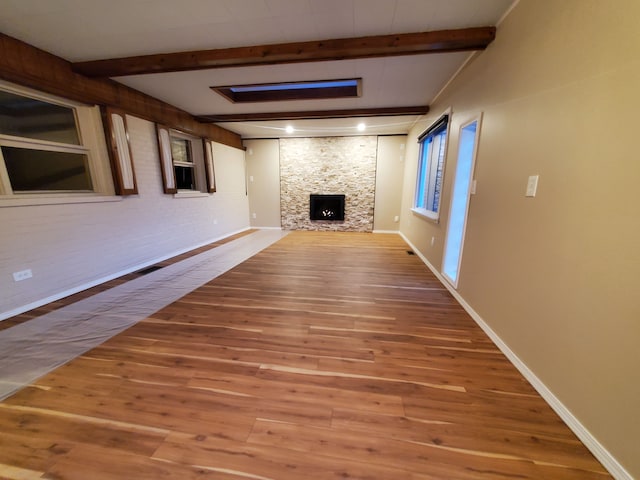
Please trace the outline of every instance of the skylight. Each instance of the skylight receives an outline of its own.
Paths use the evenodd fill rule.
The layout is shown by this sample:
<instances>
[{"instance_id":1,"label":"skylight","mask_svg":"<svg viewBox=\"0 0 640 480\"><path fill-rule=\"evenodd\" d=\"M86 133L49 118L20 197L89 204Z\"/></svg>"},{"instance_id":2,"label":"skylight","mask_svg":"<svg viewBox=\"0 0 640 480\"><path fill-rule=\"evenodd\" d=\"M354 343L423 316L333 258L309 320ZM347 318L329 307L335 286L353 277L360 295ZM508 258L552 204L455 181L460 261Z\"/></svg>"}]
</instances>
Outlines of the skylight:
<instances>
[{"instance_id":1,"label":"skylight","mask_svg":"<svg viewBox=\"0 0 640 480\"><path fill-rule=\"evenodd\" d=\"M301 100L336 98L357 97L361 95L361 78L356 79L323 80L313 81L290 82L263 84L209 87L234 103L266 102L270 101Z\"/></svg>"}]
</instances>

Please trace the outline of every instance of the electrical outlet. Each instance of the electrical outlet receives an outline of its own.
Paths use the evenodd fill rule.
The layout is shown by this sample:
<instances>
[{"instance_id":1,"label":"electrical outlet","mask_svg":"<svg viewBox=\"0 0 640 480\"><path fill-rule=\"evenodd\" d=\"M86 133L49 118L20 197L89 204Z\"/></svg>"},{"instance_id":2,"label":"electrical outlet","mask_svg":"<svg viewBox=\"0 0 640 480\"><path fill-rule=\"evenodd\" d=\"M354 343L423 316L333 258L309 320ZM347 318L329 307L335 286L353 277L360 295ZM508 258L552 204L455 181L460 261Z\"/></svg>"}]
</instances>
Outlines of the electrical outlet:
<instances>
[{"instance_id":1,"label":"electrical outlet","mask_svg":"<svg viewBox=\"0 0 640 480\"><path fill-rule=\"evenodd\" d=\"M432 248L435 244L435 240L436 240L435 236L432 236L431 241L431 246Z\"/></svg>"},{"instance_id":2,"label":"electrical outlet","mask_svg":"<svg viewBox=\"0 0 640 480\"><path fill-rule=\"evenodd\" d=\"M254 219L258 218L257 217L256 213L252 213L252 218Z\"/></svg>"},{"instance_id":3,"label":"electrical outlet","mask_svg":"<svg viewBox=\"0 0 640 480\"><path fill-rule=\"evenodd\" d=\"M395 216L394 217L394 222L397 222L395 223L399 222L399 216L397 215Z\"/></svg>"},{"instance_id":4,"label":"electrical outlet","mask_svg":"<svg viewBox=\"0 0 640 480\"><path fill-rule=\"evenodd\" d=\"M13 275L14 281L17 282L25 280L30 278L33 276L32 273L31 269L21 270L23 271L14 272Z\"/></svg>"}]
</instances>

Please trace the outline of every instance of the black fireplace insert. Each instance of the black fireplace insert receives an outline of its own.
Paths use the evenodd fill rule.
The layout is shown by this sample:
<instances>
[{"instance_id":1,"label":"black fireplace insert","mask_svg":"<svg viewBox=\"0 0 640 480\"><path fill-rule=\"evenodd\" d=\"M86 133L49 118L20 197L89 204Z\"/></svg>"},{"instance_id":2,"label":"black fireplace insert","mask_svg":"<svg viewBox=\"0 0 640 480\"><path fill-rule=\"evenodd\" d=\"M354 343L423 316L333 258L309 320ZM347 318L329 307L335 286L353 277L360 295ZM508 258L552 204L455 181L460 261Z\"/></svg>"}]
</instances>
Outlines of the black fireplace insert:
<instances>
[{"instance_id":1,"label":"black fireplace insert","mask_svg":"<svg viewBox=\"0 0 640 480\"><path fill-rule=\"evenodd\" d=\"M339 221L344 221L345 195L324 195L310 194L310 220Z\"/></svg>"}]
</instances>

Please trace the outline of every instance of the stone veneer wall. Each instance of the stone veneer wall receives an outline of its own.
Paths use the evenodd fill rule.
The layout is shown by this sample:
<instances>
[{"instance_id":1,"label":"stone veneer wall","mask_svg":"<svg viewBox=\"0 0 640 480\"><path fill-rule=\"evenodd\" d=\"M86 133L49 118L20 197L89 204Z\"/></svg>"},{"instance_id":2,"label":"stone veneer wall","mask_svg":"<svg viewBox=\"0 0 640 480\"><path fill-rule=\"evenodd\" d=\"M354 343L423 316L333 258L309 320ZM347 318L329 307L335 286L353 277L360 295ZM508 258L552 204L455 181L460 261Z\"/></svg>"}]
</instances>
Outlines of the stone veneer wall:
<instances>
[{"instance_id":1,"label":"stone veneer wall","mask_svg":"<svg viewBox=\"0 0 640 480\"><path fill-rule=\"evenodd\" d=\"M358 136L353 137L293 138L280 139L280 170L281 218L282 228L288 230L317 230L369 232L373 230L377 149L377 136ZM345 194L345 222L321 221L309 221L309 200L310 194Z\"/></svg>"}]
</instances>

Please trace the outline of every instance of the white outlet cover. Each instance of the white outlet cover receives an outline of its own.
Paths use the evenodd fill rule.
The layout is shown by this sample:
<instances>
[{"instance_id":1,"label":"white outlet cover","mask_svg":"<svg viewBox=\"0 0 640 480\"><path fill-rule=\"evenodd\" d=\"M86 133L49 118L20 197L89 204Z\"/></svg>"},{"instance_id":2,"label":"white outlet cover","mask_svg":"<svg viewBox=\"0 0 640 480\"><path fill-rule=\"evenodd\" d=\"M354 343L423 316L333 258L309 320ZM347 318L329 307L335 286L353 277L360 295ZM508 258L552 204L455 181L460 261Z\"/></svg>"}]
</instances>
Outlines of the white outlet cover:
<instances>
[{"instance_id":1,"label":"white outlet cover","mask_svg":"<svg viewBox=\"0 0 640 480\"><path fill-rule=\"evenodd\" d=\"M538 183L539 175L533 175L528 177L528 179L526 191L526 197L535 197L536 195Z\"/></svg>"},{"instance_id":2,"label":"white outlet cover","mask_svg":"<svg viewBox=\"0 0 640 480\"><path fill-rule=\"evenodd\" d=\"M27 269L25 270L13 273L13 275L14 281L17 282L31 278L33 277L31 269Z\"/></svg>"}]
</instances>

